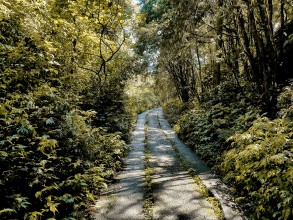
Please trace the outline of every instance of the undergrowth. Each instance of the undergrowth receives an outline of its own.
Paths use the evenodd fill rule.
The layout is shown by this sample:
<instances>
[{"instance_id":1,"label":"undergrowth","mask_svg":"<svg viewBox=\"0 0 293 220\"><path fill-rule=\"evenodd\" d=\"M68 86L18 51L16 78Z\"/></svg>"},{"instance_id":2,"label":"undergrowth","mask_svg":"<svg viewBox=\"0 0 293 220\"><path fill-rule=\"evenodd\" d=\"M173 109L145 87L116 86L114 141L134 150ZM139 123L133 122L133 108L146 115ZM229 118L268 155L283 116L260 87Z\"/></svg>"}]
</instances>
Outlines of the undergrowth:
<instances>
[{"instance_id":1,"label":"undergrowth","mask_svg":"<svg viewBox=\"0 0 293 220\"><path fill-rule=\"evenodd\" d=\"M73 109L70 104L63 99L48 86L43 86L24 97L14 94L10 99L3 101L0 110L0 148L0 166L1 178L0 185L1 203L1 218L18 218L22 215L25 219L52 218L60 218L64 217L81 218L85 215L84 211L89 204L95 202L100 190L105 188L116 172L122 165L121 160L127 147L118 134L111 134L102 128L93 128L86 122L94 112L77 110Z\"/></svg>"},{"instance_id":2,"label":"undergrowth","mask_svg":"<svg viewBox=\"0 0 293 220\"><path fill-rule=\"evenodd\" d=\"M293 117L292 96L292 82L290 86L285 87L278 97L278 107L279 111L277 119L270 119L258 109L251 105L242 98L236 94L230 94L231 98L219 98L219 93L217 99L212 99L205 103L205 109L203 104L183 111L181 107L183 104L177 101L173 101L166 103L163 109L168 119L173 110L175 117L170 118L174 128L181 138L208 164L218 173L222 175L227 183L235 193L236 199L247 211L248 216L253 219L291 219L293 215L292 208L293 204L292 177L293 173L292 166L292 152L293 148L292 139ZM223 95L228 93L222 92Z\"/></svg>"},{"instance_id":3,"label":"undergrowth","mask_svg":"<svg viewBox=\"0 0 293 220\"><path fill-rule=\"evenodd\" d=\"M88 219L87 208L96 202L102 189L106 188L116 174L122 167L122 160L128 149L126 144L134 115L138 112L134 109L127 109L124 93L124 85L118 72L111 72L102 84L96 75L78 71L64 61L65 57L58 51L49 51L38 41L37 36L27 32L23 26L31 22L20 22L16 16L13 20L8 17L0 19L0 123L0 192L1 196L0 205L0 219Z\"/></svg>"}]
</instances>

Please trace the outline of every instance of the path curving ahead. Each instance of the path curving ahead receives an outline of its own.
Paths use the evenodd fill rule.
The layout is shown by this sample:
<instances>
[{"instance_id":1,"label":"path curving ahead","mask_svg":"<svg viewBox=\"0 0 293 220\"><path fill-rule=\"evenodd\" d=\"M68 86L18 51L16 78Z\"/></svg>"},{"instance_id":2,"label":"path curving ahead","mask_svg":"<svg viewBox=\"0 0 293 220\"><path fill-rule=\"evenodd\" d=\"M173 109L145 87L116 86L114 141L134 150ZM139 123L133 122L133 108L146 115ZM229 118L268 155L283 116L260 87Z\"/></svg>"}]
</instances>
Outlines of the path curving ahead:
<instances>
[{"instance_id":1,"label":"path curving ahead","mask_svg":"<svg viewBox=\"0 0 293 220\"><path fill-rule=\"evenodd\" d=\"M228 189L192 151L180 141L163 116L161 108L155 108L138 116L138 120L133 134L133 138L130 145L132 149L125 161L125 170L117 177L118 183L110 187L108 192L97 202L94 216L96 220L105 220L109 219L122 220L156 219L161 220L185 220L193 219L198 220L221 219L215 212L215 208L206 198L202 196L200 188L186 170L186 166L183 166L182 159L191 167L196 171L202 182L220 203L226 220L231 220L245 219L237 208L232 198L228 193ZM151 175L153 206L151 217L144 209L144 199L147 191L144 178L145 176L145 148L147 148L148 156L148 164L153 171Z\"/></svg>"}]
</instances>

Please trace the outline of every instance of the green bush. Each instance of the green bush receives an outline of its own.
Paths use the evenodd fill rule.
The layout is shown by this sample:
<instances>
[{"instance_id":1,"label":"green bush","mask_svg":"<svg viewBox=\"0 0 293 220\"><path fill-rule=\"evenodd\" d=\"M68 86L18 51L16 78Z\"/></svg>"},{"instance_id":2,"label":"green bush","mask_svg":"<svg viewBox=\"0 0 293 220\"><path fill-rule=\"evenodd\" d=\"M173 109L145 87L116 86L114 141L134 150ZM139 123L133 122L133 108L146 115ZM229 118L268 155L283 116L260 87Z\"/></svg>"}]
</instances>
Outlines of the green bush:
<instances>
[{"instance_id":1,"label":"green bush","mask_svg":"<svg viewBox=\"0 0 293 220\"><path fill-rule=\"evenodd\" d=\"M179 136L202 158L210 165L213 166L217 164L221 161L221 156L224 151L230 148L229 144L225 140L236 132L247 129L251 124L253 120L257 117L257 114L252 111L245 112L250 109L245 109L242 107L232 105L230 106L224 106L220 103L213 106L208 110L200 109L191 109L179 119L174 127Z\"/></svg>"},{"instance_id":2,"label":"green bush","mask_svg":"<svg viewBox=\"0 0 293 220\"><path fill-rule=\"evenodd\" d=\"M179 119L183 116L187 109L187 105L184 103L179 99L172 99L163 104L163 106L162 106L165 117L167 118L170 124L175 125Z\"/></svg>"},{"instance_id":3,"label":"green bush","mask_svg":"<svg viewBox=\"0 0 293 220\"><path fill-rule=\"evenodd\" d=\"M293 96L293 81L290 81L288 85L283 88L277 99L277 107L279 111L278 112L278 116L281 117L282 117L287 110L292 104Z\"/></svg>"},{"instance_id":4,"label":"green bush","mask_svg":"<svg viewBox=\"0 0 293 220\"><path fill-rule=\"evenodd\" d=\"M292 189L293 184L292 155L293 146L292 141L293 116L292 97L292 84L283 89L283 91L278 98L279 118L271 120L260 114L258 109L248 105L240 99L237 103L233 102L229 103L218 97L219 101L212 100L207 104L208 108L204 109L197 107L190 109L180 116L178 112L179 107L169 108L169 115L174 115L181 119L172 120L177 122L174 128L181 138L203 159L225 178L228 184L232 185L238 197L236 201L244 205L247 210L248 216L253 219L291 219L293 214L292 209L293 198Z\"/></svg>"},{"instance_id":5,"label":"green bush","mask_svg":"<svg viewBox=\"0 0 293 220\"><path fill-rule=\"evenodd\" d=\"M228 140L232 142L232 149L224 155L223 161L219 167L226 175L225 177L226 181L234 185L237 191L241 196L245 196L250 204L251 212L254 218L259 219L291 219L293 215L292 209L293 203L293 194L292 190L293 182L292 156L293 146L292 138L293 134L293 106L291 106L281 119L270 120L265 117L261 117L255 120L250 128L245 132L231 136Z\"/></svg>"},{"instance_id":6,"label":"green bush","mask_svg":"<svg viewBox=\"0 0 293 220\"><path fill-rule=\"evenodd\" d=\"M106 187L108 182L112 179L114 174L121 166L120 159L127 148L125 144L120 140L120 136L115 134L108 134L101 128L93 128L86 122L95 113L75 110L50 87L43 86L25 96L14 94L1 105L0 112L0 140L0 171L2 175L0 186L1 199L0 206L1 219L22 218L28 219L45 218L54 218L59 219L65 217L82 218L85 214L84 210L97 199L100 190Z\"/></svg>"},{"instance_id":7,"label":"green bush","mask_svg":"<svg viewBox=\"0 0 293 220\"><path fill-rule=\"evenodd\" d=\"M0 25L0 130L0 192L1 196L0 205L0 219L85 219L88 214L86 210L90 205L96 201L99 194L113 178L122 165L121 159L125 154L128 147L121 139L122 134L116 131L129 131L130 127L129 119L120 114L123 110L122 95L116 96L122 89L113 87L108 99L102 99L101 93L94 93L95 97L88 97L88 89L74 93L69 86L74 85L68 76L60 66L56 64L58 59L49 52L41 49L34 40L26 36L16 22L1 20ZM87 103L100 103L102 107L93 105L81 106L79 99ZM107 109L102 109L104 100L110 103ZM94 126L97 121L102 122L99 126ZM101 120L103 115L107 117L106 121ZM74 81L81 80L75 76Z\"/></svg>"},{"instance_id":8,"label":"green bush","mask_svg":"<svg viewBox=\"0 0 293 220\"><path fill-rule=\"evenodd\" d=\"M228 81L223 83L210 93L203 94L202 101L201 103L193 103L185 104L178 100L171 100L163 105L164 114L168 120L174 127L175 130L183 141L190 146L201 158L205 160L208 165L214 166L220 163L222 159L222 153L226 150L230 149L230 144L225 140L237 132L241 132L247 130L252 124L253 120L257 118L259 114L259 109L255 107L250 106L246 97L239 93L237 85L232 81Z\"/></svg>"}]
</instances>

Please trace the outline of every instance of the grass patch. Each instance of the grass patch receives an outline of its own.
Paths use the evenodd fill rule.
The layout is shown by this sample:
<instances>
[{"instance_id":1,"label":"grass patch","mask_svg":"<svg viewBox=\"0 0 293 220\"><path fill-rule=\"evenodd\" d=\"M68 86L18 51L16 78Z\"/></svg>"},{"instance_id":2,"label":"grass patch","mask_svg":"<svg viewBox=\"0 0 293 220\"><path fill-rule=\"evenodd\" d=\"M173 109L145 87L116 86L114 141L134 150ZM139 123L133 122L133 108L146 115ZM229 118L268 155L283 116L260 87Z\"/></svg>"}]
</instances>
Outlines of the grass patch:
<instances>
[{"instance_id":1,"label":"grass patch","mask_svg":"<svg viewBox=\"0 0 293 220\"><path fill-rule=\"evenodd\" d=\"M152 175L154 174L154 170L151 166L150 168L150 151L148 143L148 138L147 134L148 130L148 118L149 112L146 116L146 123L144 126L145 139L144 140L144 158L145 176L144 187L145 185L144 202L144 207L143 205L145 218L147 220L152 220L153 218L153 211L154 203L153 190Z\"/></svg>"}]
</instances>

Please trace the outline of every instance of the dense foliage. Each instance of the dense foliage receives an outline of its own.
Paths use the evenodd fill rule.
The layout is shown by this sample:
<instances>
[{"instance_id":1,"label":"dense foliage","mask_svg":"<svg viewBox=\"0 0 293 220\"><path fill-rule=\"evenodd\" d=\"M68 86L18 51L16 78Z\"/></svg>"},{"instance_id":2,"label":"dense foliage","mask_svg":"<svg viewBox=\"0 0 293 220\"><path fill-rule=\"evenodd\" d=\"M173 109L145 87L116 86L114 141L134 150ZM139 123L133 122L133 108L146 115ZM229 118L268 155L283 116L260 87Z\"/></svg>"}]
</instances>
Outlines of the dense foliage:
<instances>
[{"instance_id":1,"label":"dense foliage","mask_svg":"<svg viewBox=\"0 0 293 220\"><path fill-rule=\"evenodd\" d=\"M46 0L32 1L5 0L0 3L0 170L1 177L0 184L0 219L85 219L88 214L86 210L98 199L100 191L106 188L122 165L121 159L126 153L128 148L125 142L129 139L129 132L136 114L153 105L154 101L141 98L140 103L132 103L138 93L130 97L125 91L127 81L135 70L139 70L139 65L135 68L134 54L128 53L132 43L126 39L125 26L133 22L130 7L127 2L95 1L88 0L64 1Z\"/></svg>"},{"instance_id":2,"label":"dense foliage","mask_svg":"<svg viewBox=\"0 0 293 220\"><path fill-rule=\"evenodd\" d=\"M18 94L12 94L1 107L1 177L0 191L2 196L1 203L1 218L8 218L23 217L27 219L72 217L77 218L82 218L82 211L95 201L99 191L105 187L114 174L121 166L120 158L127 147L120 139L119 134L109 134L101 128L92 128L87 122L93 113L80 111L75 109L48 86L44 85L24 97Z\"/></svg>"},{"instance_id":3,"label":"dense foliage","mask_svg":"<svg viewBox=\"0 0 293 220\"><path fill-rule=\"evenodd\" d=\"M139 76L137 76L130 79L126 87L127 102L126 103L126 109L134 114L135 117L137 113L141 113L148 109L150 109L158 105L158 100L154 93L154 80L152 76L143 77Z\"/></svg>"},{"instance_id":4,"label":"dense foliage","mask_svg":"<svg viewBox=\"0 0 293 220\"><path fill-rule=\"evenodd\" d=\"M293 202L292 189L292 177L293 173L292 166L292 134L293 129L292 118L292 105L281 119L270 120L265 117L261 117L255 120L250 128L244 132L230 137L227 141L231 141L232 150L224 154L223 161L219 168L226 173L225 179L230 183L236 186L236 190L244 197L242 199L250 201L250 206L257 218L266 219L289 219L293 216L292 209Z\"/></svg>"},{"instance_id":5,"label":"dense foliage","mask_svg":"<svg viewBox=\"0 0 293 220\"><path fill-rule=\"evenodd\" d=\"M162 89L161 96L165 99L179 97L183 102L188 103L195 100L199 103L207 101L210 93L220 85L229 82L235 82L233 86L243 95L249 98L249 102L254 105L260 106L262 111L267 113L272 118L276 116L276 102L278 85L284 84L291 76L292 43L292 2L284 0L238 1L225 1L221 0L211 1L190 1L182 0L176 1L162 0L145 1L141 10L145 15L145 26L141 30L141 36L137 46L137 51L146 54L150 54L155 57L158 86ZM149 60L150 65L154 66L154 60ZM164 95L168 90L169 96Z\"/></svg>"},{"instance_id":6,"label":"dense foliage","mask_svg":"<svg viewBox=\"0 0 293 220\"><path fill-rule=\"evenodd\" d=\"M228 138L237 132L245 131L247 129L252 125L252 121L258 117L260 111L255 107L250 106L245 100L245 96L237 95L237 90L233 90L232 83L219 88L218 96L210 97L210 101L203 103L207 106L192 103L188 106L182 102L176 100L165 103L163 109L165 114L168 119L174 126L174 128L180 137L200 155L209 165L214 166L220 162L222 153L230 147L226 140Z\"/></svg>"},{"instance_id":7,"label":"dense foliage","mask_svg":"<svg viewBox=\"0 0 293 220\"><path fill-rule=\"evenodd\" d=\"M292 130L293 126L292 121L292 103L293 89L292 85L286 86L278 97L278 104L279 114L278 118L272 120L260 114L260 111L244 102L240 100L232 102L223 101L219 102L218 97L213 99L208 103L207 109L198 106L182 109L183 103L179 101L171 101L164 106L164 111L170 122L172 122L176 131L185 142L218 173L222 175L227 183L230 185L238 198L236 199L246 210L249 216L255 219L289 219L293 216L292 209L293 200L292 193L292 152L293 148L292 139ZM222 96L226 94L224 89Z\"/></svg>"},{"instance_id":8,"label":"dense foliage","mask_svg":"<svg viewBox=\"0 0 293 220\"><path fill-rule=\"evenodd\" d=\"M0 219L81 219L88 218L87 208L98 198L100 191L106 188L122 165L121 159L126 153L130 130L136 114L158 105L158 100L163 104L164 112L180 136L230 184L253 219L289 219L293 217L292 206L292 89L293 14L292 2L285 0L234 1L230 0L179 1L163 0L142 1L141 14L135 14L131 1L107 0L1 0L0 5L0 193ZM152 72L151 76L145 77L147 71Z\"/></svg>"}]
</instances>

